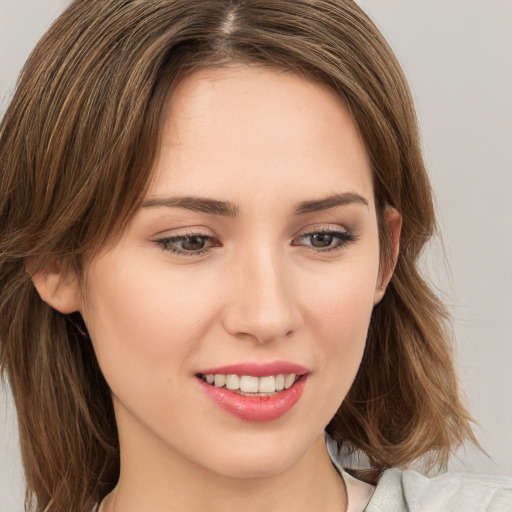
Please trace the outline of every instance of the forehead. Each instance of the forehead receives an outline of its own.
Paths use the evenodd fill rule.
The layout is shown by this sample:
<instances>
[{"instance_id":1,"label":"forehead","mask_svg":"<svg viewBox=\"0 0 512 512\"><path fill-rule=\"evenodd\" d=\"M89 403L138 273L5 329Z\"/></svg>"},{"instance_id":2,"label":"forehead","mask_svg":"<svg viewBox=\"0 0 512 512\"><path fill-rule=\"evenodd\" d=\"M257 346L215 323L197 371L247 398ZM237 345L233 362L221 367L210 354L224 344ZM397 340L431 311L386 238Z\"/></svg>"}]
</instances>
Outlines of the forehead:
<instances>
[{"instance_id":1,"label":"forehead","mask_svg":"<svg viewBox=\"0 0 512 512\"><path fill-rule=\"evenodd\" d=\"M367 153L356 126L344 101L329 86L293 74L266 68L258 68L241 65L217 69L198 70L184 78L173 91L166 105L160 150L156 162L154 176L149 192L153 196L167 193L222 197L229 192L242 197L247 190L253 194L280 191L285 195L296 196L333 193L356 192L372 197L372 180Z\"/></svg>"}]
</instances>

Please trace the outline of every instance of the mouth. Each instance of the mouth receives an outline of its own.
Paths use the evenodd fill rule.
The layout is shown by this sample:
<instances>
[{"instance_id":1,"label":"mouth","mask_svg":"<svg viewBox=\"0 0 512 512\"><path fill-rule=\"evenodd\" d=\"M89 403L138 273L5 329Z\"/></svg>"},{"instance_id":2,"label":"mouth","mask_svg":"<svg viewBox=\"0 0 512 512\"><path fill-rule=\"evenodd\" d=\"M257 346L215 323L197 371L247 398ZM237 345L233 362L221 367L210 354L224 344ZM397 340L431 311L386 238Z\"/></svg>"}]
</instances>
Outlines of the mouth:
<instances>
[{"instance_id":1,"label":"mouth","mask_svg":"<svg viewBox=\"0 0 512 512\"><path fill-rule=\"evenodd\" d=\"M301 366L292 364L274 363L276 364L245 364L206 370L196 375L197 381L205 394L223 411L239 419L252 422L267 422L279 419L291 410L300 399L310 375L309 370Z\"/></svg>"},{"instance_id":2,"label":"mouth","mask_svg":"<svg viewBox=\"0 0 512 512\"><path fill-rule=\"evenodd\" d=\"M271 375L260 377L249 375L226 374L218 373L209 373L207 374L199 374L198 377L208 384L217 388L223 388L242 396L273 396L285 390L290 389L301 376L292 373L288 374L283 374Z\"/></svg>"}]
</instances>

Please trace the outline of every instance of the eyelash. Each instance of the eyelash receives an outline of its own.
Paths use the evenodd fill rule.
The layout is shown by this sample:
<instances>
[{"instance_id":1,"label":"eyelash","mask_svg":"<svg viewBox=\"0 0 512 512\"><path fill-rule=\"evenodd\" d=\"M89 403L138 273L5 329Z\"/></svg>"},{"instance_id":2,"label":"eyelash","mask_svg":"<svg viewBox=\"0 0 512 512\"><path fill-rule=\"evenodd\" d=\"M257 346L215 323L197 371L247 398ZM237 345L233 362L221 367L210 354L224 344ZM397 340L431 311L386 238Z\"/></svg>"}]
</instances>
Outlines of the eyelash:
<instances>
[{"instance_id":1,"label":"eyelash","mask_svg":"<svg viewBox=\"0 0 512 512\"><path fill-rule=\"evenodd\" d=\"M190 233L156 240L156 244L165 252L169 252L177 255L186 257L195 256L200 256L207 252L212 247L220 247L221 245L219 241L214 237L197 233ZM209 246L193 251L188 251L179 248L172 244L182 243L188 239L195 239L193 238L211 242Z\"/></svg>"},{"instance_id":2,"label":"eyelash","mask_svg":"<svg viewBox=\"0 0 512 512\"><path fill-rule=\"evenodd\" d=\"M213 247L220 247L223 245L214 237L197 233L192 233L164 238L154 241L163 251L185 257L201 256ZM329 229L318 229L301 235L296 238L301 239L318 235L332 236L336 243L325 248L316 248L309 246L306 250L319 254L343 249L358 240L358 236L349 231L345 231ZM175 244L184 242L191 239L198 239L204 242L210 242L207 246L197 250L184 250L176 246ZM291 243L292 246L299 246L299 243L294 243L295 238Z\"/></svg>"},{"instance_id":3,"label":"eyelash","mask_svg":"<svg viewBox=\"0 0 512 512\"><path fill-rule=\"evenodd\" d=\"M311 237L318 235L332 236L334 240L338 240L335 244L327 247L318 249L310 245L307 250L311 250L316 253L324 253L343 249L358 240L358 237L350 231L335 230L327 228L319 229L300 235L299 239L302 239L306 237ZM295 244L292 239L292 245L296 246L301 244Z\"/></svg>"}]
</instances>

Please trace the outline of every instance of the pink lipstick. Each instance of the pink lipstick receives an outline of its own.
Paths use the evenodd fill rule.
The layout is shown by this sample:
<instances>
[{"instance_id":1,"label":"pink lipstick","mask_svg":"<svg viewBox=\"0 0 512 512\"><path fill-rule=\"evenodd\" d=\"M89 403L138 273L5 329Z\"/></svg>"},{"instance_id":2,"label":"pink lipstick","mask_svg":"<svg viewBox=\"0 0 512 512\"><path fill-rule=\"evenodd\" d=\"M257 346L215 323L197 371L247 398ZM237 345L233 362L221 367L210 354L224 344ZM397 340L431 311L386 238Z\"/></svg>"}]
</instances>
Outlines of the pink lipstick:
<instances>
[{"instance_id":1,"label":"pink lipstick","mask_svg":"<svg viewBox=\"0 0 512 512\"><path fill-rule=\"evenodd\" d=\"M199 384L204 392L224 411L243 420L257 422L266 422L278 419L291 409L299 401L307 381L309 372L307 368L293 363L278 361L271 363L245 363L205 369L197 374Z\"/></svg>"}]
</instances>

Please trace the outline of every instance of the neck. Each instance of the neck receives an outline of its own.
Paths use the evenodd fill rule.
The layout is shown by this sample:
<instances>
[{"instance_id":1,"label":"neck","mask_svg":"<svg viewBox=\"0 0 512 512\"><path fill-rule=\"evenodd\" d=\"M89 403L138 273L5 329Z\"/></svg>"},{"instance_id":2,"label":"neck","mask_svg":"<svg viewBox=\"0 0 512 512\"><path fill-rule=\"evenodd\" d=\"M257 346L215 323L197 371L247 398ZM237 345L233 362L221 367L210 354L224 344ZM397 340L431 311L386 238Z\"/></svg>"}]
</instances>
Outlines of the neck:
<instances>
[{"instance_id":1,"label":"neck","mask_svg":"<svg viewBox=\"0 0 512 512\"><path fill-rule=\"evenodd\" d=\"M104 502L101 512L133 512L143 510L158 512L177 510L184 512L202 510L217 512L228 510L283 512L291 510L326 511L345 511L347 499L344 486L332 464L322 434L298 462L284 471L271 476L236 478L224 476L197 465L186 459L180 459L175 455L165 457L165 450L157 450L153 453L147 449L143 451L121 448L121 475L117 488Z\"/></svg>"}]
</instances>

